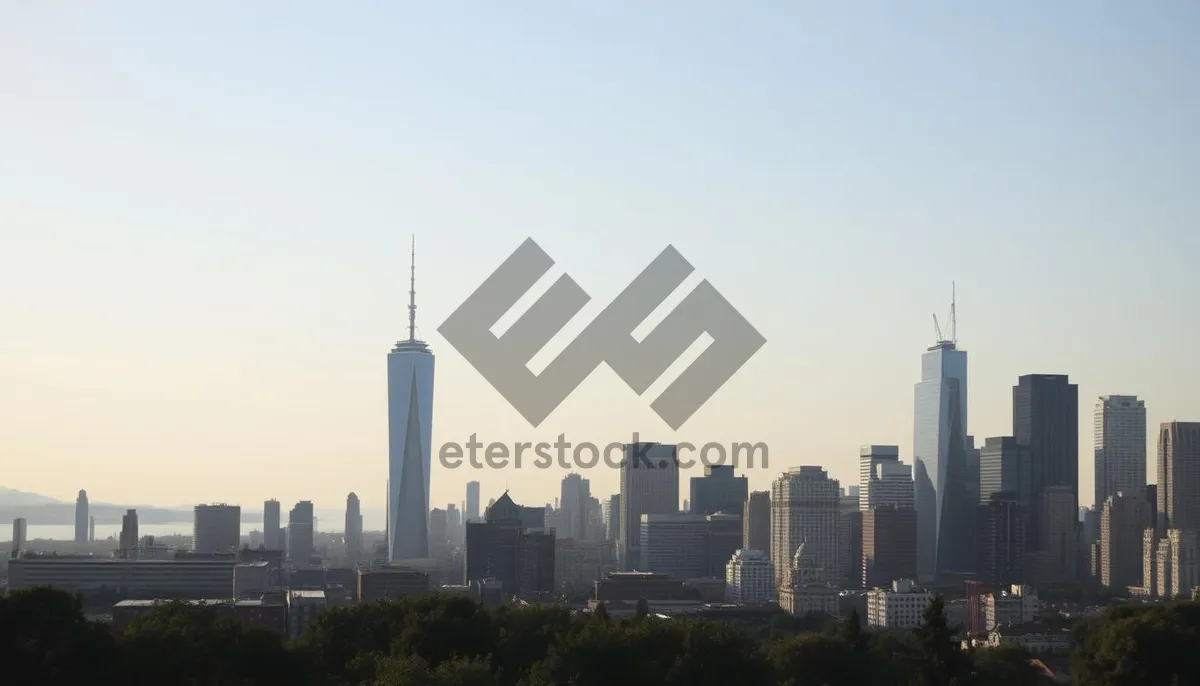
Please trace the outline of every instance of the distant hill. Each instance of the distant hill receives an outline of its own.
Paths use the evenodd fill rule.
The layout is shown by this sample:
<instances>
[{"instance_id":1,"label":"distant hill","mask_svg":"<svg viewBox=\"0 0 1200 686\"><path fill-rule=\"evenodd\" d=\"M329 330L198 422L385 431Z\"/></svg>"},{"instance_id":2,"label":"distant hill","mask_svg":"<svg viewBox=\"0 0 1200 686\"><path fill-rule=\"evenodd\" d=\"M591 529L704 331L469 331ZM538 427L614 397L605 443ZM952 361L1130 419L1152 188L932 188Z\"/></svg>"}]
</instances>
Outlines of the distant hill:
<instances>
[{"instance_id":1,"label":"distant hill","mask_svg":"<svg viewBox=\"0 0 1200 686\"><path fill-rule=\"evenodd\" d=\"M22 506L56 504L61 504L62 501L50 497L8 488L0 486L0 506Z\"/></svg>"}]
</instances>

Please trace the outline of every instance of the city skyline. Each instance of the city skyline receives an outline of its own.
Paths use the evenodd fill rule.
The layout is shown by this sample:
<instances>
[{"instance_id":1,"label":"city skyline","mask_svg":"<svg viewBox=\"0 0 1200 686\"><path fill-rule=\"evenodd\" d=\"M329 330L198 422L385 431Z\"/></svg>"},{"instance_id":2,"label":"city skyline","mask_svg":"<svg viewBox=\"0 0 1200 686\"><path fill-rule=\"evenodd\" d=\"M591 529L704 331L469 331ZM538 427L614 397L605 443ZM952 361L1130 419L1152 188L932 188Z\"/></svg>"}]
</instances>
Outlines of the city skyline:
<instances>
[{"instance_id":1,"label":"city skyline","mask_svg":"<svg viewBox=\"0 0 1200 686\"><path fill-rule=\"evenodd\" d=\"M759 492L791 466L819 464L842 483L855 483L862 445L899 445L901 460L913 465L913 385L920 379L916 357L937 339L929 320L957 281L960 335L971 356L969 436L1011 436L1011 388L1022 374L1066 374L1078 387L1079 502L1093 500L1093 404L1102 395L1131 394L1146 402L1147 455L1154 455L1161 422L1200 420L1200 401L1186 380L1200 377L1196 323L1178 315L1200 298L1200 284L1182 278L1200 241L1194 229L1200 92L1187 70L1200 56L1183 29L1200 19L1193 7L1012 6L1002 17L961 6L882 20L847 7L778 7L769 23L738 16L755 51L728 39L729 9L697 6L684 23L665 12L602 18L573 7L518 21L499 7L474 6L477 25L446 9L374 7L369 23L357 13L301 7L271 36L238 27L271 20L263 8L238 8L239 23L218 8L135 11L21 6L12 21L38 40L0 41L0 82L16 94L0 114L5 225L0 231L0 439L7 468L1 485L71 502L82 487L94 502L185 506L217 500L256 510L266 497L335 509L354 491L368 514L386 509L388 412L380 349L403 324L405 264L413 232L422 251L422 338L439 353L431 444L466 441L610 440L764 442L772 448L770 468L739 470ZM770 341L688 423L674 433L637 396L606 367L597 371L535 431L435 331L513 246L531 235L592 295L581 326L666 245L674 244ZM444 470L434 459L428 508L462 501L465 482L478 479L483 503L509 488L520 503L551 501L566 470ZM598 469L583 475L600 496L618 491L617 472ZM573 29L603 20L616 34L603 39ZM1132 38L1128 26L1140 26L1153 40Z\"/></svg>"}]
</instances>

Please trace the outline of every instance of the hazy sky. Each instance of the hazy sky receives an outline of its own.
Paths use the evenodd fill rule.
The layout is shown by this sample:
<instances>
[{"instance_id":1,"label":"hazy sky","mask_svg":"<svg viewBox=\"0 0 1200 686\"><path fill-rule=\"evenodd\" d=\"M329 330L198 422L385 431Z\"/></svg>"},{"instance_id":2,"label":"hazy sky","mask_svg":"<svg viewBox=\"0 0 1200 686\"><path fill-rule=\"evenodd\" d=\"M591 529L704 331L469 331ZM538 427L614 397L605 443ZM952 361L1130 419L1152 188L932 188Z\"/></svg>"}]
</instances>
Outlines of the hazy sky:
<instances>
[{"instance_id":1,"label":"hazy sky","mask_svg":"<svg viewBox=\"0 0 1200 686\"><path fill-rule=\"evenodd\" d=\"M1022 373L1069 373L1080 387L1081 502L1092 499L1091 411L1099 394L1134 392L1147 400L1150 425L1173 418L1200 420L1200 282L1195 274L1200 245L1200 6L1187 0L1040 2L355 2L0 2L0 484L70 500L83 487L95 501L179 504L221 499L257 509L268 496L336 509L353 489L369 509L384 502L386 463L385 354L405 333L408 243L417 234L419 330L437 355L434 439L492 441L619 440L765 441L771 466L748 472L757 490L789 466L818 463L851 484L861 443L896 443L911 461L913 392L921 354L934 340L931 312L944 316L956 280L960 345L970 353L970 432L980 437L1011 433L1011 386ZM670 243L744 314L768 344L676 434L648 408L655 391L639 397L604 366L535 431L435 332L438 325L525 237L533 237L594 299L553 345L559 347ZM468 478L482 480L484 502L508 486L520 502L543 503L557 495L562 471L441 469L434 465L432 503L460 502ZM616 489L614 472L590 472L597 495Z\"/></svg>"}]
</instances>

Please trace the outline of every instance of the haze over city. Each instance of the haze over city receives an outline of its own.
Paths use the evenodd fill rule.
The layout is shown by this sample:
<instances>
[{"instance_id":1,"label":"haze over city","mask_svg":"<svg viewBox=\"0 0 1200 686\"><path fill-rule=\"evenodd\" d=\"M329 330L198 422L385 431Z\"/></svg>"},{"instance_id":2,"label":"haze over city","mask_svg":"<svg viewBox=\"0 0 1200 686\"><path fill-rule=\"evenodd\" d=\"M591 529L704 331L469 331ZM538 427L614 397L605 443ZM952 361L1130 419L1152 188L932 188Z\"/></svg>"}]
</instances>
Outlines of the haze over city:
<instances>
[{"instance_id":1,"label":"haze over city","mask_svg":"<svg viewBox=\"0 0 1200 686\"><path fill-rule=\"evenodd\" d=\"M71 501L84 487L96 502L175 506L220 500L257 510L266 497L338 509L353 490L367 511L383 508L388 467L386 354L407 335L410 241L416 236L417 332L437 356L430 507L461 502L466 481L480 480L484 502L507 489L525 505L553 500L565 470L444 470L435 455L443 442L610 441L764 442L770 446L770 467L739 470L758 491L791 465L820 464L845 485L856 483L860 445L894 443L911 462L914 384L956 283L958 345L970 353L970 435L1010 435L1013 384L1022 373L1068 374L1079 387L1080 503L1092 501L1092 412L1096 396L1133 393L1146 402L1151 457L1159 421L1199 419L1196 303L1200 165L1197 7L1184 3L1006 3L1006 12L922 3L845 5L689 3L687 13L620 2L566 7L536 2L523 12L479 1L457 5L210 3L188 7L129 2L96 7L13 3L0 35L0 337L0 485ZM638 396L604 365L534 430L435 329L528 236L557 262L539 289L568 272L593 299L538 357L546 362L670 243L697 269L663 311L706 278L762 333L768 343L676 433L649 406L670 378ZM588 472L594 495L617 491L616 472Z\"/></svg>"}]
</instances>

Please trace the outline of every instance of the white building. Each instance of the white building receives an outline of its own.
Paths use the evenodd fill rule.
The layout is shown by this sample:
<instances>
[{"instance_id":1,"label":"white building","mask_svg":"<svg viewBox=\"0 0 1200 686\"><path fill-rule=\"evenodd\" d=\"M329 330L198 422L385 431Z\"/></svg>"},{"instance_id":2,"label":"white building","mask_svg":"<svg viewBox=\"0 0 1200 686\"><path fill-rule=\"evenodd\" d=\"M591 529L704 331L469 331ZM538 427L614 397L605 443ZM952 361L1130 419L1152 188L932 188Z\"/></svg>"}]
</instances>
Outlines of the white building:
<instances>
[{"instance_id":1,"label":"white building","mask_svg":"<svg viewBox=\"0 0 1200 686\"><path fill-rule=\"evenodd\" d=\"M898 461L877 462L873 467L868 480L863 486L867 494L860 499L868 504L861 509L866 511L875 506L885 506L910 509L914 507L914 492L911 465Z\"/></svg>"},{"instance_id":2,"label":"white building","mask_svg":"<svg viewBox=\"0 0 1200 686\"><path fill-rule=\"evenodd\" d=\"M802 616L815 613L837 617L839 610L839 592L829 581L828 573L813 556L806 542L802 542L798 548L787 571L785 584L780 588L779 597L780 607L793 615Z\"/></svg>"},{"instance_id":3,"label":"white building","mask_svg":"<svg viewBox=\"0 0 1200 686\"><path fill-rule=\"evenodd\" d=\"M861 447L860 452L859 510L868 511L873 503L871 501L872 490L870 485L875 476L879 465L899 462L899 447L892 445L871 445ZM909 472L911 481L911 467ZM875 493L878 495L878 488Z\"/></svg>"},{"instance_id":4,"label":"white building","mask_svg":"<svg viewBox=\"0 0 1200 686\"><path fill-rule=\"evenodd\" d=\"M1135 396L1120 395L1100 396L1094 408L1094 438L1095 502L1099 507L1108 497L1121 492L1139 494L1144 493L1146 485L1147 446L1146 404Z\"/></svg>"},{"instance_id":5,"label":"white building","mask_svg":"<svg viewBox=\"0 0 1200 686\"><path fill-rule=\"evenodd\" d=\"M920 625L925 610L933 597L932 593L916 588L912 580L902 579L893 582L891 589L874 589L867 592L867 626L895 629L910 629Z\"/></svg>"},{"instance_id":6,"label":"white building","mask_svg":"<svg viewBox=\"0 0 1200 686\"><path fill-rule=\"evenodd\" d=\"M985 620L986 629L990 631L996 627L1011 624L1023 624L1033 622L1039 610L1040 606L1037 593L1032 587L1021 585L1012 585L1009 591L1003 592L999 595L990 594L986 597Z\"/></svg>"},{"instance_id":7,"label":"white building","mask_svg":"<svg viewBox=\"0 0 1200 686\"><path fill-rule=\"evenodd\" d=\"M741 549L736 552L726 566L726 600L735 603L749 603L770 601L774 596L774 569L768 554L764 551L759 550Z\"/></svg>"},{"instance_id":8,"label":"white building","mask_svg":"<svg viewBox=\"0 0 1200 686\"><path fill-rule=\"evenodd\" d=\"M425 342L416 339L415 312L415 262L410 283L409 338L397 343L387 357L388 386L389 465L387 491L388 561L429 558L428 514L429 510L434 370L434 356Z\"/></svg>"},{"instance_id":9,"label":"white building","mask_svg":"<svg viewBox=\"0 0 1200 686\"><path fill-rule=\"evenodd\" d=\"M803 466L793 468L772 482L770 515L771 551L778 587L782 590L787 584L786 576L792 562L792 555L802 543L806 544L806 552L814 560L814 565L826 571L832 580L840 579L841 565L853 562L839 559L844 555L840 545L841 494L839 481L829 478L825 470L818 466Z\"/></svg>"}]
</instances>

